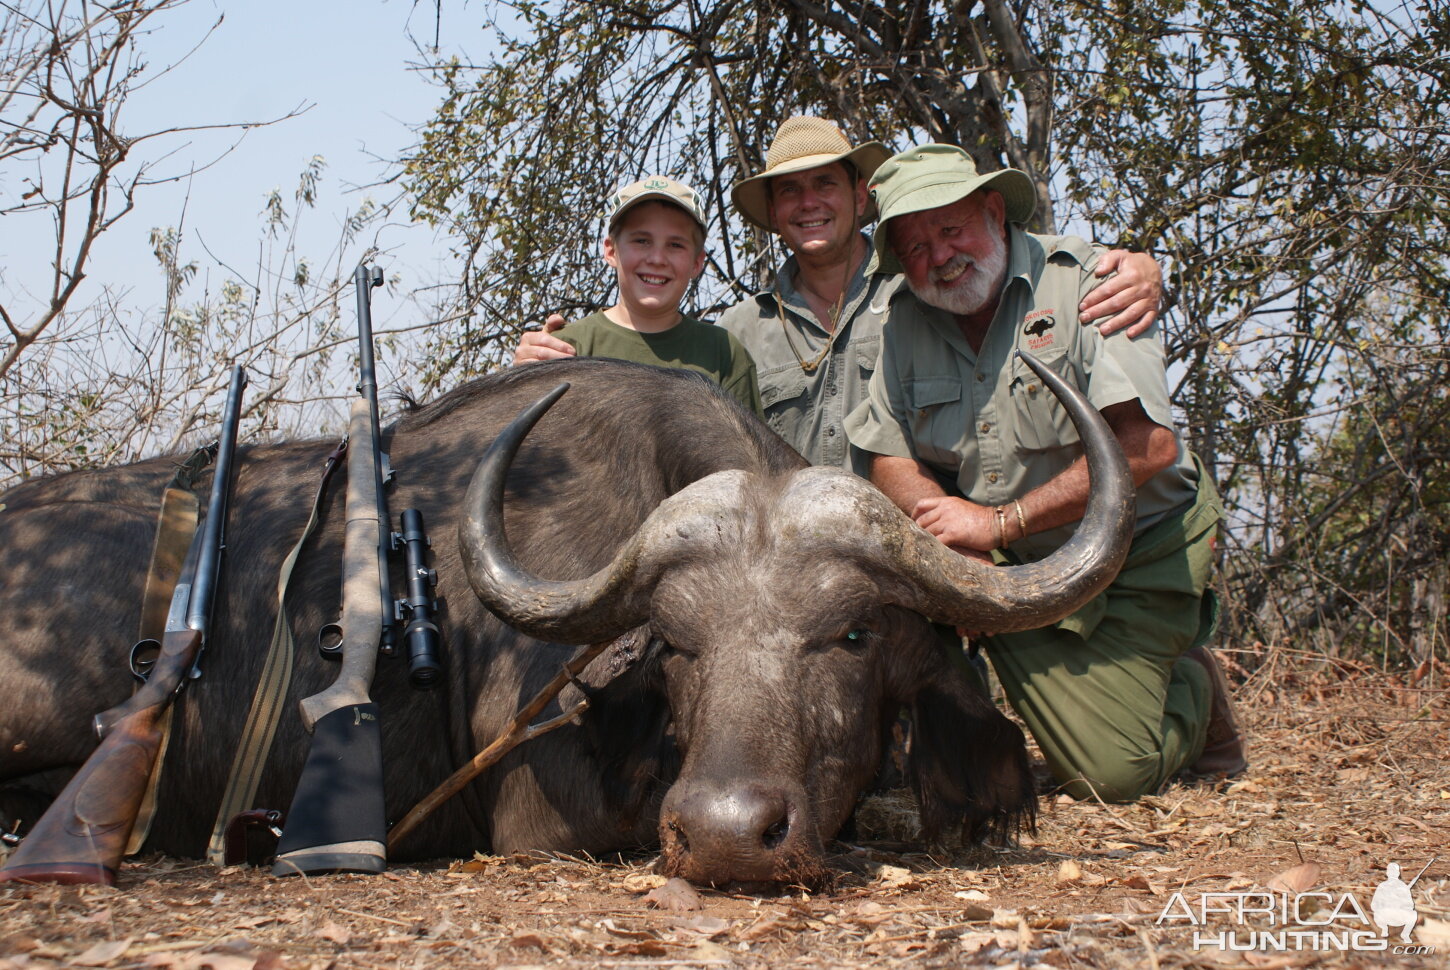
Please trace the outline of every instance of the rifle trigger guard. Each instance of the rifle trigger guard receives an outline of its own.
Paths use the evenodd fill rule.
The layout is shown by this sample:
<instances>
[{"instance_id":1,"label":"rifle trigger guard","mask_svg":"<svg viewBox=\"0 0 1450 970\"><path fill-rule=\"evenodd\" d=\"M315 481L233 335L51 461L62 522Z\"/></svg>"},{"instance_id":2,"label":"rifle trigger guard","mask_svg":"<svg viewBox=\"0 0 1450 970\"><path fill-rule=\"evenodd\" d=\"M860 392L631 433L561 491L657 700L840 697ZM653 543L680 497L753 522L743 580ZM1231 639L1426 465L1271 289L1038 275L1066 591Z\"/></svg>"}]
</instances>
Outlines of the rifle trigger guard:
<instances>
[{"instance_id":1,"label":"rifle trigger guard","mask_svg":"<svg viewBox=\"0 0 1450 970\"><path fill-rule=\"evenodd\" d=\"M162 649L162 644L153 638L148 638L136 642L131 648L128 659L128 665L131 675L139 682L143 684L147 682L151 670Z\"/></svg>"},{"instance_id":2,"label":"rifle trigger guard","mask_svg":"<svg viewBox=\"0 0 1450 970\"><path fill-rule=\"evenodd\" d=\"M321 656L328 659L339 659L342 654L342 646L343 632L339 623L330 623L323 626L318 633L318 649Z\"/></svg>"}]
</instances>

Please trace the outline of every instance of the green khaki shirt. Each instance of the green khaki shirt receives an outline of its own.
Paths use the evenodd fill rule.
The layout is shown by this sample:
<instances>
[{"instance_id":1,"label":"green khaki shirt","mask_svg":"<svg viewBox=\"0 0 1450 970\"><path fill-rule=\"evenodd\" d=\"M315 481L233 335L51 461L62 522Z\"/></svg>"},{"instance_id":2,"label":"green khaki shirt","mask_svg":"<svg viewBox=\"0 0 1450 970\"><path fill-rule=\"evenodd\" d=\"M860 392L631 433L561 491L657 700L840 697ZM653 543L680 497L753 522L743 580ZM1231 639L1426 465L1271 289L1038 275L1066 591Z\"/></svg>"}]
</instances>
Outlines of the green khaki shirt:
<instances>
[{"instance_id":1,"label":"green khaki shirt","mask_svg":"<svg viewBox=\"0 0 1450 970\"><path fill-rule=\"evenodd\" d=\"M780 269L774 289L756 295L728 309L716 323L740 341L755 362L765 416L769 426L814 465L839 467L865 474L866 467L853 468L851 450L842 424L848 414L865 396L876 362L890 297L899 285L899 277L865 272L870 259L864 260L850 281L833 341L794 285L797 263L793 256ZM831 348L814 371L807 373L801 363L815 360L829 344ZM784 326L780 318L780 306L785 310Z\"/></svg>"},{"instance_id":2,"label":"green khaki shirt","mask_svg":"<svg viewBox=\"0 0 1450 970\"><path fill-rule=\"evenodd\" d=\"M579 356L605 357L670 368L693 370L711 378L731 396L758 416L764 417L753 359L730 333L687 316L670 329L657 333L643 333L615 324L602 313L595 313L569 324L557 332L556 336L573 346Z\"/></svg>"},{"instance_id":3,"label":"green khaki shirt","mask_svg":"<svg viewBox=\"0 0 1450 970\"><path fill-rule=\"evenodd\" d=\"M728 309L716 323L736 336L756 363L762 400L768 425L814 465L846 468L866 477L869 471L865 456L850 447L843 426L847 416L867 398L868 388L880 351L882 332L891 299L904 285L897 275L870 272L874 259L866 259L850 280L834 343L793 283L798 263L792 256L780 267L774 289L758 294ZM831 350L811 374L800 363L813 361L830 342ZM1036 237L1051 247L1060 237ZM780 306L785 307L785 326L780 323ZM866 251L872 252L869 236Z\"/></svg>"},{"instance_id":4,"label":"green khaki shirt","mask_svg":"<svg viewBox=\"0 0 1450 970\"><path fill-rule=\"evenodd\" d=\"M1061 473L1081 455L1080 439L1063 408L1014 351L1029 351L1080 390L1097 410L1138 398L1152 421L1173 430L1161 345L1156 333L1131 340L1122 334L1106 340L1094 328L1080 326L1076 308L1085 294L1101 282L1092 275L1098 255L1087 243L1071 237L1035 238L1012 226L1007 283L979 355L971 349L950 313L923 304L903 285L892 297L879 360L865 400L849 415L845 427L853 445L869 453L918 459L935 473L946 489L981 505L996 506L1011 502ZM1138 532L1191 502L1196 494L1197 471L1180 441L1178 461L1138 490ZM1063 544L1075 529L1071 525L1032 535L1013 544L1012 551L1024 559L1040 558Z\"/></svg>"}]
</instances>

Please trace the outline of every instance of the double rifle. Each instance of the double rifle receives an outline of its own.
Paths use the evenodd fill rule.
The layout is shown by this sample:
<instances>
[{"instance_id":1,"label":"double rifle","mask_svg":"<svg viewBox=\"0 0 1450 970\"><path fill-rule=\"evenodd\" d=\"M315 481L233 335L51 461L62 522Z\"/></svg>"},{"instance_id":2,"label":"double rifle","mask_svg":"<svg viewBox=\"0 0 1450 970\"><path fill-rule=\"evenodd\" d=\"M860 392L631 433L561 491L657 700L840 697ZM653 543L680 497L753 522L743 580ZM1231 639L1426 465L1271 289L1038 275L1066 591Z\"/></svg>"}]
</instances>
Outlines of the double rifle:
<instances>
[{"instance_id":1,"label":"double rifle","mask_svg":"<svg viewBox=\"0 0 1450 970\"><path fill-rule=\"evenodd\" d=\"M205 645L226 542L225 531L242 394L247 381L245 371L237 365L232 370L205 521L193 536L174 589L161 642L143 641L132 648L133 671L145 667L144 685L127 701L95 716L92 724L102 741L0 869L0 881L115 884L116 871L138 816L169 722L163 715L189 681L202 675L199 664ZM152 663L139 658L160 649Z\"/></svg>"}]
</instances>

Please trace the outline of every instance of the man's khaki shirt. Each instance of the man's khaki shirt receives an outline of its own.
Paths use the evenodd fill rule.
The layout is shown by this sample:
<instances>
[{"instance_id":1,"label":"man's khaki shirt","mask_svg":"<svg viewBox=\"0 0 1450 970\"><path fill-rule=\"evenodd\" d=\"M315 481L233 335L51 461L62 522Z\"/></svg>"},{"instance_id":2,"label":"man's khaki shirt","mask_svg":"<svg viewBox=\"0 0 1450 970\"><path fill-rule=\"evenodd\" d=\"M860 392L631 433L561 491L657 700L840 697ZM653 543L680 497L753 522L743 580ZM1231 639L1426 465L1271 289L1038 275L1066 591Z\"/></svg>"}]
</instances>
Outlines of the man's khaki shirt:
<instances>
[{"instance_id":1,"label":"man's khaki shirt","mask_svg":"<svg viewBox=\"0 0 1450 970\"><path fill-rule=\"evenodd\" d=\"M904 284L892 296L881 345L881 355L866 398L848 417L845 427L853 445L870 453L918 459L935 473L945 489L976 503L993 507L1011 502L1061 473L1081 455L1080 439L1064 409L1014 351L1027 350L1080 390L1098 411L1137 398L1152 421L1173 430L1161 342L1155 330L1134 340L1121 333L1107 339L1079 322L1076 306L1099 281L1092 274L1098 255L1087 243L1072 237L1037 239L1012 226L1009 233L1009 263L1002 297L979 353L972 350L951 314L920 302ZM1197 472L1180 438L1178 461L1138 489L1138 532L1191 502L1196 492ZM1024 559L1040 558L1063 544L1076 527L1071 525L1020 539L1011 549Z\"/></svg>"},{"instance_id":2,"label":"man's khaki shirt","mask_svg":"<svg viewBox=\"0 0 1450 970\"><path fill-rule=\"evenodd\" d=\"M833 341L793 284L797 263L793 256L780 268L774 289L753 296L728 309L716 323L734 335L755 362L762 403L769 426L814 465L839 467L865 474L866 467L853 467L851 451L843 426L847 414L865 398L879 352L882 330L891 296L900 285L900 277L867 272L869 259L862 261L849 283ZM801 363L815 360L829 343L832 348L814 371L807 374ZM784 326L778 308L785 308Z\"/></svg>"}]
</instances>

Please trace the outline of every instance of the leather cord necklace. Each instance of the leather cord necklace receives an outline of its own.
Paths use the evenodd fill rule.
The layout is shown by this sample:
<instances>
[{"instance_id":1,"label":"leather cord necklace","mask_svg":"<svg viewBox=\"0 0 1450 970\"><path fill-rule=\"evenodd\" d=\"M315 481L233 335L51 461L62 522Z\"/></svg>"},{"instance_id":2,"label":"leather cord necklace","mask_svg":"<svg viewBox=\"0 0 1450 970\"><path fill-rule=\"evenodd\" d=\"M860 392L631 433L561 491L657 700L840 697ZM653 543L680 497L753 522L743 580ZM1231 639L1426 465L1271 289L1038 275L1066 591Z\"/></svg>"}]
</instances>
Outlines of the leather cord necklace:
<instances>
[{"instance_id":1,"label":"leather cord necklace","mask_svg":"<svg viewBox=\"0 0 1450 970\"><path fill-rule=\"evenodd\" d=\"M778 311L778 315L786 341L804 372L812 375L833 349L836 339L840 332L840 318L843 310L851 274L851 264L848 259L845 264L846 271L838 298L828 314L830 334L826 345L814 359L808 361L802 357L791 336L784 304L781 298L779 284L773 289Z\"/></svg>"}]
</instances>

